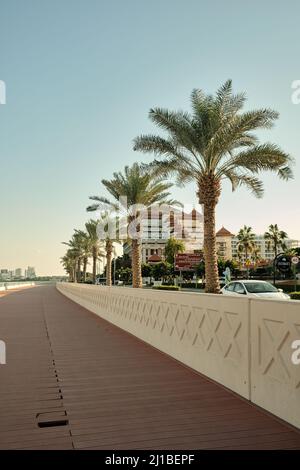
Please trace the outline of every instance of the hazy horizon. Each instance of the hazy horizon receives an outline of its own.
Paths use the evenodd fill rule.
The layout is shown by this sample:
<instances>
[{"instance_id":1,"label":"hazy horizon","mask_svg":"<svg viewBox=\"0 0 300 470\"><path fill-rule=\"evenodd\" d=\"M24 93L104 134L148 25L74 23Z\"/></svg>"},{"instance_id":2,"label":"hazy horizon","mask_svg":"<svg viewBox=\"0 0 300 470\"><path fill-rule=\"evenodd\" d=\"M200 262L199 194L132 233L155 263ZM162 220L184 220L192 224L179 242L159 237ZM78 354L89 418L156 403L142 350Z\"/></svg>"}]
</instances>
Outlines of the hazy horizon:
<instances>
[{"instance_id":1,"label":"hazy horizon","mask_svg":"<svg viewBox=\"0 0 300 470\"><path fill-rule=\"evenodd\" d=\"M251 226L256 234L263 234L271 223L277 223L291 238L300 239L298 130L300 122L300 106L292 103L292 82L300 78L298 62L300 3L294 0L275 5L270 1L253 1L250 9L236 0L227 1L167 0L137 1L65 0L46 2L10 0L1 2L0 57L0 79L6 83L6 105L0 105L1 210L2 218L0 238L0 269L34 266L38 275L64 275L59 260L67 248L60 242L69 240L74 228L82 228L91 215L85 211L91 194L107 195L100 181L136 161L151 161L151 157L132 152L132 140L139 134L158 131L149 123L148 112L151 107L190 110L189 96L194 87L212 93L230 77L233 81L234 92L246 91L247 99L246 109L270 107L281 113L274 129L258 133L261 140L274 142L295 158L294 179L287 183L270 174L262 174L266 192L262 200L255 199L245 188L232 193L227 181L224 186L217 212L217 230L223 226L235 234L245 224ZM184 188L174 188L173 194L184 203L196 203L195 187L191 185Z\"/></svg>"}]
</instances>

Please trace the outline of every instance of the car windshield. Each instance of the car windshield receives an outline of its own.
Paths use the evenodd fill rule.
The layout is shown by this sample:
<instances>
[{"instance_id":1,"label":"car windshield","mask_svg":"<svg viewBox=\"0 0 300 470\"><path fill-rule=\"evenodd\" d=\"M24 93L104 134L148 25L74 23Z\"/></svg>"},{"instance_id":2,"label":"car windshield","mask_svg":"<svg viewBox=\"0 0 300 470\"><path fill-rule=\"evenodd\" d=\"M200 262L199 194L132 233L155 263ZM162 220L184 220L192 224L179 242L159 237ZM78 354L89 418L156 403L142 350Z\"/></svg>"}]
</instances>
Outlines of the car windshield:
<instances>
[{"instance_id":1,"label":"car windshield","mask_svg":"<svg viewBox=\"0 0 300 470\"><path fill-rule=\"evenodd\" d=\"M272 284L265 282L259 283L252 282L254 283L245 283L245 286L248 292L251 293L257 293L278 292L277 288L275 288Z\"/></svg>"}]
</instances>

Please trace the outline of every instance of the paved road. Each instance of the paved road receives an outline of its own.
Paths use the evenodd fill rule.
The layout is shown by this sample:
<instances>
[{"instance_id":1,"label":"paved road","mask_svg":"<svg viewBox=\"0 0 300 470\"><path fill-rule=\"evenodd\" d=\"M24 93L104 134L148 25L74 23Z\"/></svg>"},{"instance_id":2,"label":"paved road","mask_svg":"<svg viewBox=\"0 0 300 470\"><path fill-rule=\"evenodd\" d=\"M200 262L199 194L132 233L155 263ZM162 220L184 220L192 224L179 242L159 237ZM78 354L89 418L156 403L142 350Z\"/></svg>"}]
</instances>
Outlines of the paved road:
<instances>
[{"instance_id":1,"label":"paved road","mask_svg":"<svg viewBox=\"0 0 300 470\"><path fill-rule=\"evenodd\" d=\"M52 286L30 288L0 298L0 339L5 340L7 347L7 365L0 365L0 449L120 449L279 449L300 448L300 433L221 387L217 385L67 299Z\"/></svg>"}]
</instances>

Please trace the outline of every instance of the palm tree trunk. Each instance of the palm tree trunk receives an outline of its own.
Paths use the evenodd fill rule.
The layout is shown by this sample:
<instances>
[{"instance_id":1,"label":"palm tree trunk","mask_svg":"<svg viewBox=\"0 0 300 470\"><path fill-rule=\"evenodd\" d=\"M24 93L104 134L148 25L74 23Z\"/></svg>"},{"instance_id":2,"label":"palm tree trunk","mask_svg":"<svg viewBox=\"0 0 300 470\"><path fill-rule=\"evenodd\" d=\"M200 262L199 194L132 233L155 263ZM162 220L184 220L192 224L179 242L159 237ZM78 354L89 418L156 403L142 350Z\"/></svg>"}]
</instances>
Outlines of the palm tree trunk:
<instances>
[{"instance_id":1,"label":"palm tree trunk","mask_svg":"<svg viewBox=\"0 0 300 470\"><path fill-rule=\"evenodd\" d=\"M86 278L87 264L87 257L84 257L83 266L83 281L86 282Z\"/></svg>"},{"instance_id":2,"label":"palm tree trunk","mask_svg":"<svg viewBox=\"0 0 300 470\"><path fill-rule=\"evenodd\" d=\"M112 286L112 272L111 268L112 262L112 243L109 239L106 243L106 285L110 287Z\"/></svg>"},{"instance_id":3,"label":"palm tree trunk","mask_svg":"<svg viewBox=\"0 0 300 470\"><path fill-rule=\"evenodd\" d=\"M220 183L213 177L215 176L206 175L200 182L198 190L199 202L204 206L204 248L205 270L206 285L204 290L208 293L219 293L220 290L216 245L215 222L215 210L220 193Z\"/></svg>"},{"instance_id":4,"label":"palm tree trunk","mask_svg":"<svg viewBox=\"0 0 300 470\"><path fill-rule=\"evenodd\" d=\"M92 273L93 278L93 282L95 285L96 281L96 274L97 258L97 252L95 248L93 248L93 257L92 255L93 261L93 269L92 267L93 275Z\"/></svg>"},{"instance_id":5,"label":"palm tree trunk","mask_svg":"<svg viewBox=\"0 0 300 470\"><path fill-rule=\"evenodd\" d=\"M246 275L247 279L249 279L249 275L248 260L248 250L249 249L245 248L245 259L246 271Z\"/></svg>"},{"instance_id":6,"label":"palm tree trunk","mask_svg":"<svg viewBox=\"0 0 300 470\"><path fill-rule=\"evenodd\" d=\"M77 277L77 282L80 282L81 280L81 261L79 258L78 262Z\"/></svg>"},{"instance_id":7,"label":"palm tree trunk","mask_svg":"<svg viewBox=\"0 0 300 470\"><path fill-rule=\"evenodd\" d=\"M139 241L140 240L134 239L132 241L132 274L133 288L142 288L142 279L141 260L141 253Z\"/></svg>"},{"instance_id":8,"label":"palm tree trunk","mask_svg":"<svg viewBox=\"0 0 300 470\"><path fill-rule=\"evenodd\" d=\"M136 269L135 271L134 266L136 263L135 261L136 257L136 253L134 249L133 248L133 240L132 242L131 249L132 247L131 254L131 261L132 279L132 286L135 287L136 283Z\"/></svg>"}]
</instances>

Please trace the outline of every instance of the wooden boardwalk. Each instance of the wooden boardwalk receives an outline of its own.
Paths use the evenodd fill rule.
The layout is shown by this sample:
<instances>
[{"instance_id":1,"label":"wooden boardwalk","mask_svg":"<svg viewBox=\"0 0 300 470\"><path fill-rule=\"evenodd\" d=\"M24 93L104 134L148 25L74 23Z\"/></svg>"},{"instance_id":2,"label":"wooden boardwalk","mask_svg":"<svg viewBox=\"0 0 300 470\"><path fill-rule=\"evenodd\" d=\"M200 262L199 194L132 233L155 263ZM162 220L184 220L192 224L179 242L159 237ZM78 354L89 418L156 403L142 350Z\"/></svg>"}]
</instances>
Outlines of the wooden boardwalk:
<instances>
[{"instance_id":1,"label":"wooden boardwalk","mask_svg":"<svg viewBox=\"0 0 300 470\"><path fill-rule=\"evenodd\" d=\"M0 365L0 449L289 449L300 449L300 433L296 430L149 346L72 302L56 291L55 287L48 286L23 290L0 298L0 338L6 342L7 352L7 365Z\"/></svg>"}]
</instances>

